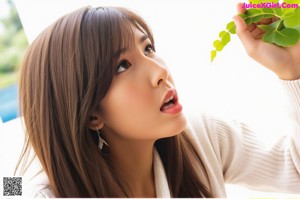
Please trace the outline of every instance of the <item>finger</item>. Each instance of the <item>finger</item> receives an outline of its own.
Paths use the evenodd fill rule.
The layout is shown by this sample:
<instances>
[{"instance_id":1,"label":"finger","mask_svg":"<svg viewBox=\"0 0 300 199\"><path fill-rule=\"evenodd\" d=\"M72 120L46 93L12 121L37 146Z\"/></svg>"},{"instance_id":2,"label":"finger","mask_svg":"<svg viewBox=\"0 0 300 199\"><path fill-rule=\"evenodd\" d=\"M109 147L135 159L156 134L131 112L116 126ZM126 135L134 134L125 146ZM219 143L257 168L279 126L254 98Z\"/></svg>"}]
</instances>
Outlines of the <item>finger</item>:
<instances>
[{"instance_id":1,"label":"finger","mask_svg":"<svg viewBox=\"0 0 300 199\"><path fill-rule=\"evenodd\" d=\"M263 30L257 27L256 28L251 31L250 31L252 36L255 38L256 38L260 35L266 32L263 31Z\"/></svg>"},{"instance_id":2,"label":"finger","mask_svg":"<svg viewBox=\"0 0 300 199\"><path fill-rule=\"evenodd\" d=\"M255 50L257 44L257 40L253 37L246 24L242 18L240 16L236 15L233 19L235 23L236 27L236 32L238 36L245 48L247 52L252 57Z\"/></svg>"},{"instance_id":3,"label":"finger","mask_svg":"<svg viewBox=\"0 0 300 199\"><path fill-rule=\"evenodd\" d=\"M272 22L274 22L278 20L279 18L275 16L276 17L272 17Z\"/></svg>"},{"instance_id":4,"label":"finger","mask_svg":"<svg viewBox=\"0 0 300 199\"><path fill-rule=\"evenodd\" d=\"M246 12L246 8L243 8L243 3L238 3L237 6L237 12L240 14L242 14Z\"/></svg>"},{"instance_id":5,"label":"finger","mask_svg":"<svg viewBox=\"0 0 300 199\"><path fill-rule=\"evenodd\" d=\"M256 25L252 23L252 25L251 23L248 27L248 29L251 33L257 26Z\"/></svg>"},{"instance_id":6,"label":"finger","mask_svg":"<svg viewBox=\"0 0 300 199\"><path fill-rule=\"evenodd\" d=\"M262 39L263 35L264 37L265 32L261 32L263 33L257 35L256 37L255 35L255 39Z\"/></svg>"},{"instance_id":7,"label":"finger","mask_svg":"<svg viewBox=\"0 0 300 199\"><path fill-rule=\"evenodd\" d=\"M261 24L263 24L264 25L272 23L272 19L270 18L266 18L262 19L260 22L256 23L260 25Z\"/></svg>"}]
</instances>

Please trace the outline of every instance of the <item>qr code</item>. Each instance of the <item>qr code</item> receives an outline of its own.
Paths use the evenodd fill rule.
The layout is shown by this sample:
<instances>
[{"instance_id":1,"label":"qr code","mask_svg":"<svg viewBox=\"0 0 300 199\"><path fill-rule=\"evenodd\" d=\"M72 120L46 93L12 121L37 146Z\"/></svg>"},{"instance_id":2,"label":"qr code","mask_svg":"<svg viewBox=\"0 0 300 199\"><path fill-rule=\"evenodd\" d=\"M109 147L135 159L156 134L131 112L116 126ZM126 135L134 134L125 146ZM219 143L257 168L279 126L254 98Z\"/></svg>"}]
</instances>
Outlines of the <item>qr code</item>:
<instances>
[{"instance_id":1,"label":"qr code","mask_svg":"<svg viewBox=\"0 0 300 199\"><path fill-rule=\"evenodd\" d=\"M20 177L3 177L3 196L21 196L22 194L22 178Z\"/></svg>"}]
</instances>

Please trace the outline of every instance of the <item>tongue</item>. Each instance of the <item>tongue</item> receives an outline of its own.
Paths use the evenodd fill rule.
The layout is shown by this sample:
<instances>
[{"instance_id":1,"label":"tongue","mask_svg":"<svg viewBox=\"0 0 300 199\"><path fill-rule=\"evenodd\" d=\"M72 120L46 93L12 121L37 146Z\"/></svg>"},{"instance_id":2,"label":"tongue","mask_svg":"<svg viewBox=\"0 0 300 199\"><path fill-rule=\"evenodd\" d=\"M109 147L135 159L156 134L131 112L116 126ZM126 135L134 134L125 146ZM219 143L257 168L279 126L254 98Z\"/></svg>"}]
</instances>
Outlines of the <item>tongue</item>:
<instances>
[{"instance_id":1,"label":"tongue","mask_svg":"<svg viewBox=\"0 0 300 199\"><path fill-rule=\"evenodd\" d=\"M173 100L170 101L164 104L161 108L161 110L164 110L170 107L174 106L174 104Z\"/></svg>"}]
</instances>

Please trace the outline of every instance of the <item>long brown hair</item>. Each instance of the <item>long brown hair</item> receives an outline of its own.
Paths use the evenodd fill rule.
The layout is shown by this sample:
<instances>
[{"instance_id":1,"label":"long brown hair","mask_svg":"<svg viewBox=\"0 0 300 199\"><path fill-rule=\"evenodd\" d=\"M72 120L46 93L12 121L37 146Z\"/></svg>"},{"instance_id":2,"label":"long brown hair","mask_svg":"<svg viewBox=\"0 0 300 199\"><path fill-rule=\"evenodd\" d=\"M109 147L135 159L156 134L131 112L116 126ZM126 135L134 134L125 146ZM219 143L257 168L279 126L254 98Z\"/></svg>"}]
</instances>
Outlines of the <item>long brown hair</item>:
<instances>
[{"instance_id":1,"label":"long brown hair","mask_svg":"<svg viewBox=\"0 0 300 199\"><path fill-rule=\"evenodd\" d=\"M115 174L114 169L108 154L99 152L93 136L93 132L87 127L92 113L108 91L116 71L117 62L122 48L132 44L133 39L132 24L147 34L154 45L152 33L142 18L133 12L122 8L94 8L86 7L75 11L61 18L41 33L28 49L21 68L19 92L21 112L23 116L26 129L27 142L21 157L24 158L30 147L33 148L48 177L51 189L57 197L132 197L127 185ZM187 134L184 132L179 135L169 138L158 140L155 145L162 159L166 172L172 197L212 197L208 188L203 185L197 174L195 163L200 164L205 172L201 159Z\"/></svg>"}]
</instances>

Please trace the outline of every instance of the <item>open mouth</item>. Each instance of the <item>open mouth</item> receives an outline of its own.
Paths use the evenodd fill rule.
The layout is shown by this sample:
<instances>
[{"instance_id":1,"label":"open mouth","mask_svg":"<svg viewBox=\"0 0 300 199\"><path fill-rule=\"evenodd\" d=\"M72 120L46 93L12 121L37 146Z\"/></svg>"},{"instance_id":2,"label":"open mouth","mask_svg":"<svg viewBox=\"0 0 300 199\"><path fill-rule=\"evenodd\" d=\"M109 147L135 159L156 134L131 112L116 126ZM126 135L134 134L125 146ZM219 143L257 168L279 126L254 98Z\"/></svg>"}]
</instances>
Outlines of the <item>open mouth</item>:
<instances>
[{"instance_id":1,"label":"open mouth","mask_svg":"<svg viewBox=\"0 0 300 199\"><path fill-rule=\"evenodd\" d=\"M170 97L166 100L165 101L161 107L160 110L163 111L170 108L174 107L177 101L177 100L173 94L171 97Z\"/></svg>"},{"instance_id":2,"label":"open mouth","mask_svg":"<svg viewBox=\"0 0 300 199\"><path fill-rule=\"evenodd\" d=\"M177 93L175 89L172 89L167 92L163 100L162 99L162 104L160 108L160 111L164 113L171 114L175 114L181 112L182 108L178 101L178 97Z\"/></svg>"}]
</instances>

